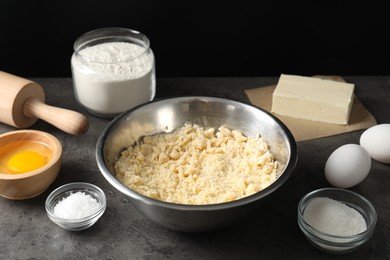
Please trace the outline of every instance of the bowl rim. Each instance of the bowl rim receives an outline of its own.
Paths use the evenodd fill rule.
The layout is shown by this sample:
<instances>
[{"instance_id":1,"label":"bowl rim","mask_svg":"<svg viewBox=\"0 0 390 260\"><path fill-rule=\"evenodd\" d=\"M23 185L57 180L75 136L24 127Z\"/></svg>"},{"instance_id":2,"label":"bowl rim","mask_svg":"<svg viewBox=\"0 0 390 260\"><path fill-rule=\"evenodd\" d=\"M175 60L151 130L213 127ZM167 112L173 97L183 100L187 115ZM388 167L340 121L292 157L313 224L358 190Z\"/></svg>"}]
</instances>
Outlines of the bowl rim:
<instances>
[{"instance_id":1,"label":"bowl rim","mask_svg":"<svg viewBox=\"0 0 390 260\"><path fill-rule=\"evenodd\" d=\"M284 123L271 113L257 106L239 101L225 98L205 96L182 96L178 97L172 97L157 99L138 105L120 114L107 124L99 136L96 144L95 153L96 160L100 171L108 182L118 190L124 194L138 201L151 205L184 211L211 211L221 209L233 208L239 206L245 205L267 196L280 187L289 178L296 166L298 160L297 147L296 142L291 132ZM116 178L112 175L105 164L104 157L104 143L110 132L117 122L134 111L142 107L148 106L148 105L169 100L176 101L184 101L197 100L209 102L209 101L213 101L217 102L226 101L256 109L270 117L282 128L288 140L288 145L290 152L290 156L283 174L278 177L271 185L258 192L246 197L236 200L227 202L212 204L198 205L180 204L157 200L138 193L124 185Z\"/></svg>"},{"instance_id":2,"label":"bowl rim","mask_svg":"<svg viewBox=\"0 0 390 260\"><path fill-rule=\"evenodd\" d=\"M0 139L13 135L20 135L27 134L31 133L43 136L49 139L54 143L54 147L45 142L44 144L48 146L53 152L53 157L46 164L39 168L35 170L28 172L15 174L1 173L0 171L0 179L5 180L14 180L23 179L34 176L47 171L47 170L55 165L61 158L63 150L62 145L58 138L51 134L47 132L39 130L34 130L28 129L26 130L16 130L7 132L0 135ZM25 140L30 140L26 138Z\"/></svg>"},{"instance_id":3,"label":"bowl rim","mask_svg":"<svg viewBox=\"0 0 390 260\"><path fill-rule=\"evenodd\" d=\"M377 213L373 205L368 199L361 195L353 191L347 189L334 187L327 187L314 190L304 195L300 200L297 207L298 223L301 229L303 228L309 235L314 237L324 243L335 246L340 245L345 245L346 243L350 243L364 240L368 238L367 236L373 233L375 229L377 221ZM312 226L304 219L303 214L304 210L303 205L313 199L319 197L327 197L325 196L317 196L315 195L325 191L334 191L351 195L357 198L367 205L370 210L373 216L373 220L368 227L368 224L367 229L362 232L352 235L341 236L339 235L333 235L319 230ZM349 239L350 241L343 243L331 241L320 237L318 235L329 238L334 239ZM341 202L346 203L345 200ZM348 203L351 204L356 205L352 203Z\"/></svg>"},{"instance_id":4,"label":"bowl rim","mask_svg":"<svg viewBox=\"0 0 390 260\"><path fill-rule=\"evenodd\" d=\"M60 186L53 190L47 197L45 201L45 208L47 213L52 221L57 222L73 225L85 224L84 222L88 221L98 216L104 212L107 204L106 200L106 196L104 192L101 188L94 184L86 182L72 182ZM90 215L82 218L74 219L68 219L60 217L54 214L54 212L49 209L49 205L53 199L64 193L71 192L75 190L80 191L86 188L95 191L101 195L102 199L103 200L99 201L101 205L97 211ZM76 186L82 186L82 188L76 188ZM60 190L64 190L60 192Z\"/></svg>"}]
</instances>

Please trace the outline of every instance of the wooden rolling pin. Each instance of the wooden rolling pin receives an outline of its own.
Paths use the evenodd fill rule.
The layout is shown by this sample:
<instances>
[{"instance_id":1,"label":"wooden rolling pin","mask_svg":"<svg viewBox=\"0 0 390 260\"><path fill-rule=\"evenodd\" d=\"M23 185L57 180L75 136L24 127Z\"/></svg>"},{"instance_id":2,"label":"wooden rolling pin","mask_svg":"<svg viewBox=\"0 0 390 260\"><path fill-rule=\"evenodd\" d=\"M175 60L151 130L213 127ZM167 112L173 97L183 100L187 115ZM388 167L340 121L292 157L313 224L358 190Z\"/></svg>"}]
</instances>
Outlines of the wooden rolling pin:
<instances>
[{"instance_id":1,"label":"wooden rolling pin","mask_svg":"<svg viewBox=\"0 0 390 260\"><path fill-rule=\"evenodd\" d=\"M26 128L32 126L39 118L70 134L76 135L85 133L89 127L88 119L83 115L74 111L56 107L45 104L45 96L43 88L38 84L34 82L5 72L0 71L0 121L7 124L20 128Z\"/></svg>"}]
</instances>

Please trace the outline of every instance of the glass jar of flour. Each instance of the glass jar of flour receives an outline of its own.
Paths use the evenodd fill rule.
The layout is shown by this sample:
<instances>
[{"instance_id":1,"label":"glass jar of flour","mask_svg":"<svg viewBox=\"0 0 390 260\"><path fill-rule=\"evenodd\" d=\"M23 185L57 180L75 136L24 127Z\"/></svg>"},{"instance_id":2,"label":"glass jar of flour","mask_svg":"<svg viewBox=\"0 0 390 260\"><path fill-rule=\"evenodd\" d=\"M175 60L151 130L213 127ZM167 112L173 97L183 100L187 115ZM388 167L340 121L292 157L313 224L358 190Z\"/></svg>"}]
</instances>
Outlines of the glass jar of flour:
<instances>
[{"instance_id":1,"label":"glass jar of flour","mask_svg":"<svg viewBox=\"0 0 390 260\"><path fill-rule=\"evenodd\" d=\"M98 116L111 118L137 105L150 101L154 98L156 89L155 68L155 62L154 55L150 47L150 43L148 39L144 34L130 29L122 28L103 28L88 32L77 39L74 44L74 52L71 59L71 64L73 83L76 98L79 103L91 113Z\"/></svg>"}]
</instances>

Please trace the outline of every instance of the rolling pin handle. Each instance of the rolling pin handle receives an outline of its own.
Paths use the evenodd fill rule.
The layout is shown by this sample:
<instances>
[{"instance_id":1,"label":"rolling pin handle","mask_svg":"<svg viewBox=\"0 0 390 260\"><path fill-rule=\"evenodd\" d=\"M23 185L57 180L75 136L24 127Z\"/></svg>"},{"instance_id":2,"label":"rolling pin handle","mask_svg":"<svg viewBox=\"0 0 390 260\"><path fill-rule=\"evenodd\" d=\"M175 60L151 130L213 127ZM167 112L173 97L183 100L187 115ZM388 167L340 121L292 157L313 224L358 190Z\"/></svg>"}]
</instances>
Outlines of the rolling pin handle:
<instances>
[{"instance_id":1,"label":"rolling pin handle","mask_svg":"<svg viewBox=\"0 0 390 260\"><path fill-rule=\"evenodd\" d=\"M70 110L62 108L51 106L44 103L38 99L33 97L29 97L25 102L23 106L23 113L28 117L41 119L70 134L77 135L87 132L89 125L88 119L83 115L77 112Z\"/></svg>"}]
</instances>

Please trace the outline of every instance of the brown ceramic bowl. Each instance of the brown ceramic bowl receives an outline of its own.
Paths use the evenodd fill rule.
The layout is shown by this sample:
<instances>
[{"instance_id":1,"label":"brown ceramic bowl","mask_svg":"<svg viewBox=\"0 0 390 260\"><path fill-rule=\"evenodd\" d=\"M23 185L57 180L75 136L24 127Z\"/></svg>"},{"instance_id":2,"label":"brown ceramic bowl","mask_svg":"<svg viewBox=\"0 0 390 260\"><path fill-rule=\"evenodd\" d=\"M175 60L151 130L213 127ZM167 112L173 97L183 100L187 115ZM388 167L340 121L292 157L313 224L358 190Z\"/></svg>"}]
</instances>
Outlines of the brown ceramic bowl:
<instances>
[{"instance_id":1,"label":"brown ceramic bowl","mask_svg":"<svg viewBox=\"0 0 390 260\"><path fill-rule=\"evenodd\" d=\"M42 167L28 172L15 174L11 173L7 173L3 170L0 171L0 195L8 199L19 200L31 198L43 193L53 182L57 176L61 166L62 146L59 140L52 135L42 131L34 130L16 130L0 135L0 158L7 152L12 150L16 146L12 145L11 148L6 150L4 147L10 146L10 143L13 143L21 141L34 141L45 145L49 148L48 161Z\"/></svg>"}]
</instances>

